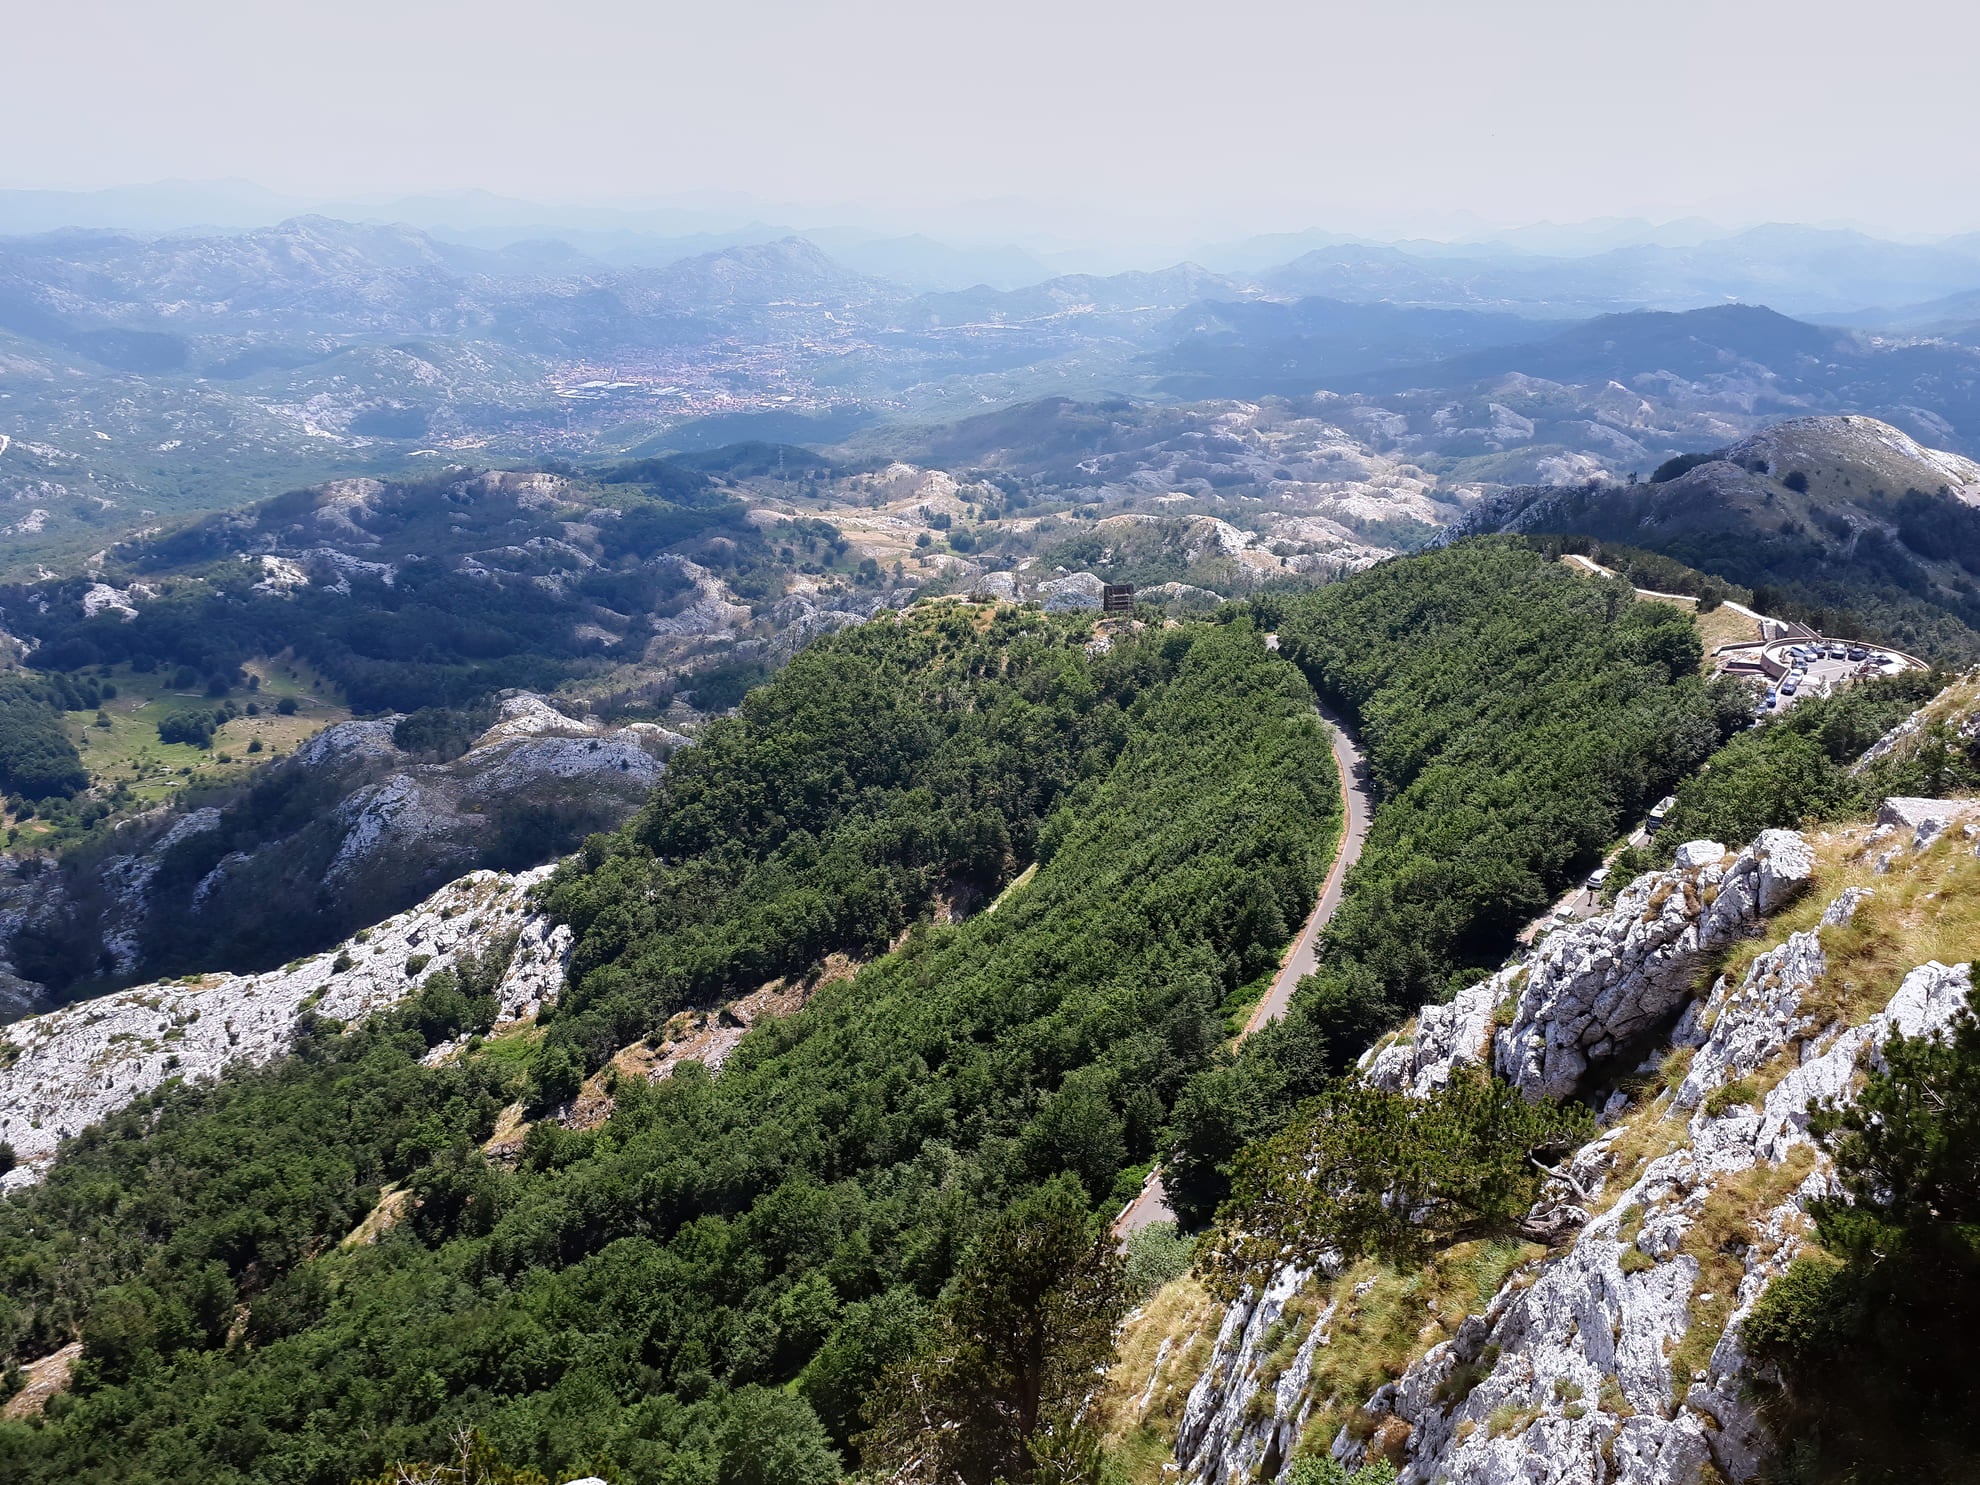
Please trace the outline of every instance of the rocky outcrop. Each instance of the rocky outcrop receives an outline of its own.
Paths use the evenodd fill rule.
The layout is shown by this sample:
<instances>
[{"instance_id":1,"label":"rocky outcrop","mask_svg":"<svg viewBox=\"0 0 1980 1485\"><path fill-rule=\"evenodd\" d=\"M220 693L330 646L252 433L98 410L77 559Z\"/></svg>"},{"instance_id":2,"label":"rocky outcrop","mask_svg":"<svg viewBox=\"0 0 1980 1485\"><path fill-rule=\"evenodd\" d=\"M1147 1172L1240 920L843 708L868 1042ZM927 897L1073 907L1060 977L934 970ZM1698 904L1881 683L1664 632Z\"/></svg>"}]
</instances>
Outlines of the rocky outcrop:
<instances>
[{"instance_id":1,"label":"rocky outcrop","mask_svg":"<svg viewBox=\"0 0 1980 1485\"><path fill-rule=\"evenodd\" d=\"M1971 964L1919 963L1878 1011L1854 1026L1827 985L1833 938L1882 890L1850 886L1829 899L1815 927L1792 933L1699 996L1696 976L1714 954L1794 900L1816 874L1812 842L1792 832L1768 832L1736 855L1709 841L1687 844L1672 869L1638 878L1603 916L1561 929L1497 975L1420 1014L1415 1026L1364 1055L1361 1074L1380 1087L1424 1097L1466 1065L1491 1065L1539 1098L1584 1094L1633 1069L1604 1105L1605 1131L1560 1165L1522 1227L1553 1251L1515 1271L1479 1314L1425 1332L1432 1343L1331 1442L1337 1460L1356 1465L1373 1439L1401 1464L1403 1485L1693 1485L1708 1468L1727 1480L1753 1479L1772 1447L1752 1410L1739 1326L1804 1241L1806 1202L1837 1188L1808 1132L1810 1100L1846 1100L1891 1034L1932 1035L1970 1002ZM1325 1258L1282 1270L1227 1312L1216 1355L1191 1396L1175 1459L1188 1485L1279 1478L1316 1402L1305 1391L1338 1294L1321 1310L1288 1365L1283 1317ZM1886 834L1904 832L1899 870L1926 869L1980 830L1966 825L1952 846L1939 839L1962 801L1892 802ZM1855 860L1875 851L1859 828Z\"/></svg>"},{"instance_id":2,"label":"rocky outcrop","mask_svg":"<svg viewBox=\"0 0 1980 1485\"><path fill-rule=\"evenodd\" d=\"M1079 572L1038 584L1037 592L1047 612L1085 610L1098 610L1101 606L1103 581L1090 572Z\"/></svg>"},{"instance_id":3,"label":"rocky outcrop","mask_svg":"<svg viewBox=\"0 0 1980 1485\"><path fill-rule=\"evenodd\" d=\"M1289 1267L1274 1274L1261 1291L1249 1291L1227 1310L1207 1369L1190 1394L1178 1432L1175 1453L1186 1480L1223 1482L1273 1478L1289 1459L1312 1406L1306 1395L1316 1345L1324 1343L1331 1307L1316 1317L1289 1364L1275 1376L1268 1375L1269 1356L1289 1317L1289 1308L1313 1275L1309 1269Z\"/></svg>"},{"instance_id":4,"label":"rocky outcrop","mask_svg":"<svg viewBox=\"0 0 1980 1485\"><path fill-rule=\"evenodd\" d=\"M1890 1034L1928 1035L1943 1027L1968 1003L1972 966L1928 963L1911 971L1885 1009L1861 1027L1834 1027L1804 1044L1799 1063L1759 1100L1736 1098L1716 1107L1706 1098L1783 1052L1808 1025L1799 1018L1803 998L1822 973L1818 933L1810 932L1757 961L1735 987L1720 980L1705 1007L1715 1026L1671 1105L1691 1110L1684 1146L1653 1160L1582 1231L1568 1250L1513 1285L1369 1401L1369 1421L1396 1419L1408 1425L1403 1485L1593 1485L1695 1481L1706 1464L1733 1481L1753 1478L1771 1447L1746 1395L1739 1326L1761 1294L1800 1249L1806 1201L1833 1188L1830 1175L1807 1134L1810 1100L1848 1099L1857 1072L1874 1064ZM1762 1210L1747 1218L1737 1269L1714 1277L1689 1249L1713 1196L1739 1180L1759 1194ZM1575 1165L1599 1191L1614 1133L1582 1151ZM1671 1363L1698 1327L1707 1327L1701 1365L1688 1375L1673 1375ZM1343 1462L1360 1458L1354 1431L1344 1430L1333 1451Z\"/></svg>"},{"instance_id":5,"label":"rocky outcrop","mask_svg":"<svg viewBox=\"0 0 1980 1485\"><path fill-rule=\"evenodd\" d=\"M774 632L764 652L773 661L780 664L817 637L862 622L886 610L904 608L913 600L914 590L903 588L867 592L829 591L794 591L771 608L767 617Z\"/></svg>"},{"instance_id":6,"label":"rocky outcrop","mask_svg":"<svg viewBox=\"0 0 1980 1485\"><path fill-rule=\"evenodd\" d=\"M1423 1009L1413 1033L1364 1055L1363 1071L1378 1087L1427 1094L1461 1064L1492 1060L1497 1070L1533 1097L1564 1098L1580 1092L1589 1080L1666 1029L1693 997L1693 980L1705 960L1791 901L1813 872L1814 854L1807 840L1791 831L1767 831L1735 856L1717 842L1699 841L1681 846L1672 869L1641 876L1622 892L1609 912L1553 932L1521 960L1443 1005Z\"/></svg>"},{"instance_id":7,"label":"rocky outcrop","mask_svg":"<svg viewBox=\"0 0 1980 1485\"><path fill-rule=\"evenodd\" d=\"M1865 751L1851 767L1852 775L1863 776L1888 759L1913 754L1929 733L1941 725L1951 741L1971 745L1980 735L1980 671L1973 671L1947 687Z\"/></svg>"},{"instance_id":8,"label":"rocky outcrop","mask_svg":"<svg viewBox=\"0 0 1980 1485\"><path fill-rule=\"evenodd\" d=\"M327 951L260 975L211 974L139 986L15 1023L0 1033L8 1050L0 1060L0 1140L11 1144L21 1165L3 1179L7 1188L37 1179L64 1140L173 1078L197 1080L218 1076L231 1065L264 1062L288 1050L299 1018L308 1012L349 1023L399 1003L431 974L492 953L508 956L496 993L499 1019L527 1017L560 992L570 932L531 910L528 891L551 871L548 866L516 875L478 871L449 884L413 909L394 916Z\"/></svg>"},{"instance_id":9,"label":"rocky outcrop","mask_svg":"<svg viewBox=\"0 0 1980 1485\"><path fill-rule=\"evenodd\" d=\"M215 968L258 970L328 945L362 925L403 910L457 876L479 869L517 870L532 867L574 848L587 834L616 827L641 804L684 737L646 722L616 727L568 716L529 692L503 697L496 720L464 755L447 762L424 762L395 745L393 717L338 724L320 733L231 802L180 814L163 811L123 827L111 852L92 862L0 874L0 953L21 988L7 999L23 1011L96 983Z\"/></svg>"},{"instance_id":10,"label":"rocky outcrop","mask_svg":"<svg viewBox=\"0 0 1980 1485\"><path fill-rule=\"evenodd\" d=\"M1661 1029L1692 997L1692 979L1707 955L1722 948L1786 902L1811 874L1814 856L1806 840L1790 831L1767 831L1735 858L1716 842L1695 841L1680 848L1673 869L1640 877L1621 894L1611 913L1549 936L1525 965L1509 1025L1494 1043L1497 1069L1532 1097L1564 1098L1578 1092L1587 1076Z\"/></svg>"},{"instance_id":11,"label":"rocky outcrop","mask_svg":"<svg viewBox=\"0 0 1980 1485\"><path fill-rule=\"evenodd\" d=\"M749 624L751 616L748 607L736 602L726 586L707 569L681 556L664 553L649 565L678 572L691 586L692 599L670 616L652 619L651 628L657 636L705 636L734 634Z\"/></svg>"}]
</instances>

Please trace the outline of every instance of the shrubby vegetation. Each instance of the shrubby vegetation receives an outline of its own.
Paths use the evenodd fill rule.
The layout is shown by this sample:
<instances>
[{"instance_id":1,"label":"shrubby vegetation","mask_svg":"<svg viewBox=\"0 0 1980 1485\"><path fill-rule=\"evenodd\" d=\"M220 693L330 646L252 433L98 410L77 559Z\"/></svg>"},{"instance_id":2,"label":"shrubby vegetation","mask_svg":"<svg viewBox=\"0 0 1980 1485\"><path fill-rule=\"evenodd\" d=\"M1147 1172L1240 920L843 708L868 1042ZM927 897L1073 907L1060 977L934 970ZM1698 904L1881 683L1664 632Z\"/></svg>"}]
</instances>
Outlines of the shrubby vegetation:
<instances>
[{"instance_id":1,"label":"shrubby vegetation","mask_svg":"<svg viewBox=\"0 0 1980 1485\"><path fill-rule=\"evenodd\" d=\"M1176 1211L1192 1226L1207 1220L1227 1190L1229 1164L1243 1145L1276 1132L1299 1100L1316 1093L1385 1027L1485 974L1503 959L1519 929L1595 863L1620 832L1749 715L1743 691L1699 676L1700 644L1689 616L1671 605L1637 602L1625 582L1579 576L1515 538L1490 538L1382 565L1327 590L1267 606L1284 648L1321 694L1357 725L1378 807L1362 857L1347 879L1343 903L1323 934L1317 971L1301 987L1286 1021L1250 1039L1239 1056L1201 1074L1182 1098L1169 1142L1165 1181Z\"/></svg>"},{"instance_id":2,"label":"shrubby vegetation","mask_svg":"<svg viewBox=\"0 0 1980 1485\"><path fill-rule=\"evenodd\" d=\"M1666 866L1684 841L1711 838L1737 847L1767 828L1791 828L1872 808L1889 794L1939 794L1952 787L1980 782L1980 750L1942 734L1922 737L1916 750L1853 777L1849 766L1946 683L1944 675L1914 671L1853 685L1828 697L1809 697L1792 709L1734 737L1697 773L1676 786L1674 804L1657 836L1644 846L1624 849L1613 862L1610 881L1617 890L1642 872Z\"/></svg>"},{"instance_id":3,"label":"shrubby vegetation","mask_svg":"<svg viewBox=\"0 0 1980 1485\"><path fill-rule=\"evenodd\" d=\"M1980 1370L1974 1366L1975 1337L1980 1331L1980 1022L1969 1009L1939 1038L1895 1039L1885 1047L1886 1067L1873 1073L1851 1106L1817 1112L1812 1131L1835 1159L1844 1194L1810 1204L1820 1248L1803 1255L1766 1291L1741 1334L1757 1362L1776 1368L1782 1382L1765 1409L1778 1437L1786 1441L1784 1477L1802 1484L1967 1478L1980 1451Z\"/></svg>"},{"instance_id":4,"label":"shrubby vegetation","mask_svg":"<svg viewBox=\"0 0 1980 1485\"><path fill-rule=\"evenodd\" d=\"M567 1476L605 1465L638 1479L823 1481L895 1413L866 1407L881 1376L942 1373L996 1394L1006 1366L992 1342L1051 1310L1053 1293L994 1292L1005 1246L1092 1232L1124 1169L1149 1157L1179 1089L1217 1054L1224 997L1271 965L1319 885L1337 827L1337 779L1304 682L1242 625L1163 631L1089 659L1078 622L1007 614L984 631L964 609L821 640L681 761L642 816L561 875L551 898L580 931L575 983L530 1065L539 1103L681 1007L815 968L830 953L896 950L747 1037L716 1079L689 1063L659 1085L619 1076L611 1118L591 1132L535 1122L514 1171L491 1164L479 1149L502 1101L525 1092L509 1047L447 1068L417 1066L428 1037L477 1024L466 987L429 986L418 1005L361 1031L312 1028L290 1061L212 1090L170 1089L70 1149L46 1185L0 1205L0 1260L16 1346L31 1355L80 1327L88 1359L42 1427L0 1426L0 1472L15 1480L263 1480L338 1485L401 1461L452 1458L461 1427L476 1428L499 1459ZM1079 1462L1085 1444L1018 1415L1018 1474ZM337 1246L389 1181L412 1193L403 1224L374 1246ZM1034 861L1035 879L956 926L933 922L937 905L991 894Z\"/></svg>"},{"instance_id":5,"label":"shrubby vegetation","mask_svg":"<svg viewBox=\"0 0 1980 1485\"><path fill-rule=\"evenodd\" d=\"M1258 1284L1293 1257L1331 1249L1347 1264L1371 1255L1398 1265L1419 1264L1433 1252L1470 1239L1508 1236L1536 1196L1541 1178L1534 1156L1562 1154L1590 1137L1594 1122L1578 1104L1531 1103L1513 1086L1475 1068L1423 1097L1381 1091L1353 1077L1338 1080L1300 1107L1285 1131L1244 1151L1205 1266L1217 1289L1230 1298L1247 1283Z\"/></svg>"},{"instance_id":6,"label":"shrubby vegetation","mask_svg":"<svg viewBox=\"0 0 1980 1485\"><path fill-rule=\"evenodd\" d=\"M465 754L476 739L495 722L497 713L492 703L467 708L423 707L400 718L393 727L393 742L395 746L428 762L448 762Z\"/></svg>"}]
</instances>

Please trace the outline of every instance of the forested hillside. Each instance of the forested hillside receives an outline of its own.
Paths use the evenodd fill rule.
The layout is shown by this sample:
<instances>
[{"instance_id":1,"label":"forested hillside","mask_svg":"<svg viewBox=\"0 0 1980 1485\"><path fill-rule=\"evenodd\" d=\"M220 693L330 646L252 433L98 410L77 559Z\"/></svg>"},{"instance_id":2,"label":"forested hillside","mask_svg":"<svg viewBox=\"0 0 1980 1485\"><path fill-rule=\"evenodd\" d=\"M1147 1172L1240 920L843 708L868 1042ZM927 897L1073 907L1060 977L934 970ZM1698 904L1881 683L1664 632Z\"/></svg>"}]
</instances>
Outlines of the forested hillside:
<instances>
[{"instance_id":1,"label":"forested hillside","mask_svg":"<svg viewBox=\"0 0 1980 1485\"><path fill-rule=\"evenodd\" d=\"M1302 985L1286 1022L1249 1042L1242 1056L1203 1075L1185 1095L1173 1133L1167 1184L1179 1214L1205 1221L1225 1190L1224 1170L1241 1144L1272 1132L1294 1104L1358 1055L1375 1035L1423 1004L1440 1000L1500 964L1520 927L1544 909L1576 875L1591 869L1631 821L1745 721L1749 704L1731 687L1700 676L1700 645L1690 617L1672 605L1638 602L1626 583L1578 576L1518 541L1479 540L1381 566L1325 591L1286 600L1277 617L1283 650L1359 729L1378 808L1360 862L1348 875L1342 906L1324 932L1317 971Z\"/></svg>"},{"instance_id":2,"label":"forested hillside","mask_svg":"<svg viewBox=\"0 0 1980 1485\"><path fill-rule=\"evenodd\" d=\"M1980 651L1980 467L1960 455L1923 447L1898 429L1866 416L1804 418L1783 422L1722 449L1668 459L1644 482L1621 486L1601 481L1566 487L1511 489L1482 501L1459 525L1464 532L1503 530L1562 533L1647 547L1731 585L1752 589L1757 607L1771 615L1804 621L1827 634L1875 639L1936 662L1971 664Z\"/></svg>"},{"instance_id":3,"label":"forested hillside","mask_svg":"<svg viewBox=\"0 0 1980 1485\"><path fill-rule=\"evenodd\" d=\"M694 599L694 582L679 564L653 561L662 552L693 558L760 598L775 577L764 540L703 475L660 460L594 481L551 474L451 471L392 484L355 480L297 491L157 537L119 545L91 575L0 586L7 629L36 645L28 661L36 671L71 674L105 664L185 673L181 688L238 685L242 661L293 649L363 711L469 705L504 687L549 688ZM104 578L127 585L103 602Z\"/></svg>"},{"instance_id":4,"label":"forested hillside","mask_svg":"<svg viewBox=\"0 0 1980 1485\"><path fill-rule=\"evenodd\" d=\"M427 1047L487 1018L477 976L446 977L395 1019L350 1032L320 1022L285 1063L205 1089L173 1088L70 1148L43 1185L0 1205L0 1311L14 1355L37 1356L79 1329L85 1348L73 1385L38 1426L0 1425L0 1473L17 1480L344 1482L400 1459L446 1457L452 1429L477 1424L505 1457L570 1474L592 1469L639 1479L822 1482L834 1478L880 1368L912 1352L977 1232L1037 1182L1104 1208L1122 1171L1151 1154L1172 1100L1222 1043L1224 999L1273 963L1325 872L1337 823L1337 779L1306 685L1245 623L1156 631L1090 657L1081 623L958 607L868 626L816 644L669 773L641 817L563 871L551 899L580 931L571 991L536 1047L500 1040L450 1066L419 1066ZM618 1076L610 1118L582 1132L541 1116L582 1074L679 1007L893 946L853 978L825 978L804 1010L754 1031L715 1078L690 1063L659 1084ZM390 1181L413 1191L410 1219L374 1246L337 1246ZM480 1152L503 1100L522 1095L538 1115L514 1170ZM995 910L939 923L973 898L1003 891Z\"/></svg>"}]
</instances>

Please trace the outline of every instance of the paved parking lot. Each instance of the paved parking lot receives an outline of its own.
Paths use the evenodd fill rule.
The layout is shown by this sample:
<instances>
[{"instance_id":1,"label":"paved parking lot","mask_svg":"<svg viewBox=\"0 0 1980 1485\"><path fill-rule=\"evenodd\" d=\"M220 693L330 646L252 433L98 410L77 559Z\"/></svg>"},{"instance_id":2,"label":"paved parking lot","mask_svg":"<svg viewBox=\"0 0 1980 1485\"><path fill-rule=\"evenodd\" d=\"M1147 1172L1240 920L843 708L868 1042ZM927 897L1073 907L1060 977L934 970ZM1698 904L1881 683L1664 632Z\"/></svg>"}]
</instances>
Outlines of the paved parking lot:
<instances>
[{"instance_id":1,"label":"paved parking lot","mask_svg":"<svg viewBox=\"0 0 1980 1485\"><path fill-rule=\"evenodd\" d=\"M1782 641L1766 645L1766 656L1791 669L1789 674L1769 683L1758 710L1761 715L1782 713L1808 697L1828 695L1850 681L1872 675L1892 674L1907 668L1908 659L1874 647L1828 640ZM1845 651L1840 657L1834 653L1839 647Z\"/></svg>"}]
</instances>

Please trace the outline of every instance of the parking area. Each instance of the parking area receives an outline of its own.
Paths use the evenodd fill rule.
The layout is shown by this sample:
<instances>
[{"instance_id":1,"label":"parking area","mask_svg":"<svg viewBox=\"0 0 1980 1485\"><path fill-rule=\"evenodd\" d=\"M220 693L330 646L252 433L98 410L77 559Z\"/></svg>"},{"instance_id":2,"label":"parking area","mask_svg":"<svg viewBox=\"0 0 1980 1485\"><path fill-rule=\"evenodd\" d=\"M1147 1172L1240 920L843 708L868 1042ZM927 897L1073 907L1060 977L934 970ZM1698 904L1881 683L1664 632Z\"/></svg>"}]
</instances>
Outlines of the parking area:
<instances>
[{"instance_id":1,"label":"parking area","mask_svg":"<svg viewBox=\"0 0 1980 1485\"><path fill-rule=\"evenodd\" d=\"M1767 677L1756 711L1762 716L1783 713L1810 696L1827 696L1851 681L1896 673L1919 664L1909 656L1859 642L1810 637L1772 642L1764 647Z\"/></svg>"}]
</instances>

